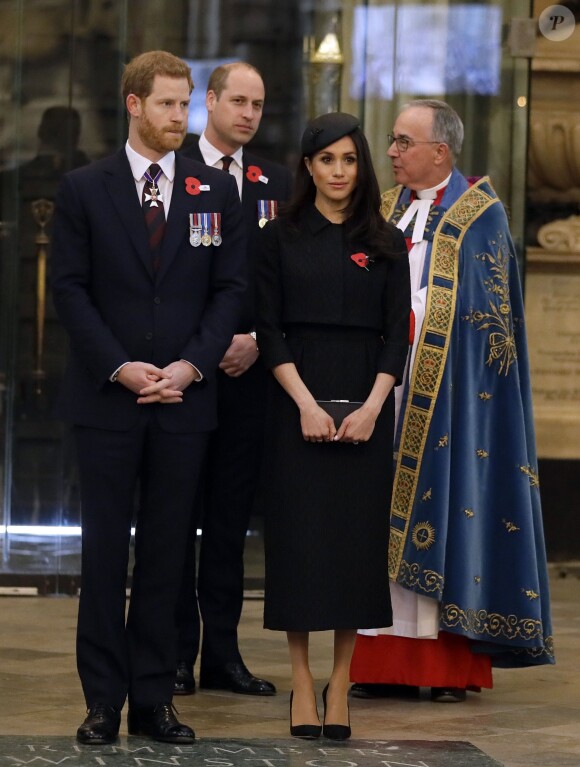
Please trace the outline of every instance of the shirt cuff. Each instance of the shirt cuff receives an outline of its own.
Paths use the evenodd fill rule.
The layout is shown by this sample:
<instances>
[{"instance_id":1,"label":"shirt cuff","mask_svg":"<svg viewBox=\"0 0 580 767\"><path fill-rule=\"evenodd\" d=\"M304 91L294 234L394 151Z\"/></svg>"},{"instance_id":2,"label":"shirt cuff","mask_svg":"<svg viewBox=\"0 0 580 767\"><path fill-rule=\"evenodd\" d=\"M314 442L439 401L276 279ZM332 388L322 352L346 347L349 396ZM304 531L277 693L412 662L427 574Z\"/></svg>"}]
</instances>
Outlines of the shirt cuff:
<instances>
[{"instance_id":1,"label":"shirt cuff","mask_svg":"<svg viewBox=\"0 0 580 767\"><path fill-rule=\"evenodd\" d=\"M119 374L120 370L130 362L125 362L117 368L109 378L110 382L116 382Z\"/></svg>"},{"instance_id":2,"label":"shirt cuff","mask_svg":"<svg viewBox=\"0 0 580 767\"><path fill-rule=\"evenodd\" d=\"M194 383L198 383L202 381L203 379L203 375L199 369L197 367L187 360L182 358L180 361L186 363L192 367L197 373L199 376L199 378L195 380L194 379Z\"/></svg>"}]
</instances>

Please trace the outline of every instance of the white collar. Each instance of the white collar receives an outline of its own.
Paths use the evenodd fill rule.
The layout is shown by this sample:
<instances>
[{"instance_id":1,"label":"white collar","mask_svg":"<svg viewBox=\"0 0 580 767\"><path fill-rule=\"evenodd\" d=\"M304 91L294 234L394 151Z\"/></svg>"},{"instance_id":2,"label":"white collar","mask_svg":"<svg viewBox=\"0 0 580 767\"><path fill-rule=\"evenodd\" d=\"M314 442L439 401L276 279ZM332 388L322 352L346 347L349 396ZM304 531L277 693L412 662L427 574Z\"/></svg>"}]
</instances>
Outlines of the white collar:
<instances>
[{"instance_id":1,"label":"white collar","mask_svg":"<svg viewBox=\"0 0 580 767\"><path fill-rule=\"evenodd\" d=\"M415 194L418 199L426 199L433 200L437 197L437 192L448 185L452 174L450 173L446 179L445 179L437 185L428 189L417 191L415 191Z\"/></svg>"},{"instance_id":2,"label":"white collar","mask_svg":"<svg viewBox=\"0 0 580 767\"><path fill-rule=\"evenodd\" d=\"M136 182L141 181L149 167L152 163L150 159L146 158L134 150L127 141L125 146L126 152L131 168L133 176ZM167 179L172 182L175 175L175 151L170 151L160 159L157 163L161 168Z\"/></svg>"},{"instance_id":3,"label":"white collar","mask_svg":"<svg viewBox=\"0 0 580 767\"><path fill-rule=\"evenodd\" d=\"M448 185L451 173L447 178L439 184L426 190L415 191L416 199L412 201L408 208L396 227L404 231L415 217L415 222L411 239L413 244L423 241L424 231L431 206L437 196L437 192Z\"/></svg>"},{"instance_id":4,"label":"white collar","mask_svg":"<svg viewBox=\"0 0 580 767\"><path fill-rule=\"evenodd\" d=\"M212 166L217 166L224 154L208 141L204 131L201 135L199 141L199 147L203 158L206 164ZM234 162L238 165L240 169L243 169L243 146L240 146L235 152L229 155L233 158Z\"/></svg>"}]
</instances>

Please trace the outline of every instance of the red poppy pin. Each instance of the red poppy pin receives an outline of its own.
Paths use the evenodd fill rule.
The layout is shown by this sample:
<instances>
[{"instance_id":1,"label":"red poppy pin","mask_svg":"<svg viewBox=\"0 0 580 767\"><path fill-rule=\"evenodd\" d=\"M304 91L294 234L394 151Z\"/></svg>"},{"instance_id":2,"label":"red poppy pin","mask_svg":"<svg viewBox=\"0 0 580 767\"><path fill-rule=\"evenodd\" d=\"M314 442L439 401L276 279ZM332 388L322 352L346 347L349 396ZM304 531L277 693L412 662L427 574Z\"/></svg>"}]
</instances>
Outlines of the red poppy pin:
<instances>
[{"instance_id":1,"label":"red poppy pin","mask_svg":"<svg viewBox=\"0 0 580 767\"><path fill-rule=\"evenodd\" d=\"M187 177L185 180L185 188L187 193L191 195L197 195L201 193L201 184L200 180L194 177Z\"/></svg>"},{"instance_id":2,"label":"red poppy pin","mask_svg":"<svg viewBox=\"0 0 580 767\"><path fill-rule=\"evenodd\" d=\"M268 179L263 175L260 167L255 165L249 165L246 173L246 177L250 182L255 183L262 181L263 183L267 183Z\"/></svg>"},{"instance_id":3,"label":"red poppy pin","mask_svg":"<svg viewBox=\"0 0 580 767\"><path fill-rule=\"evenodd\" d=\"M356 265L369 271L368 267L369 261L369 256L362 252L351 254L350 258Z\"/></svg>"}]
</instances>

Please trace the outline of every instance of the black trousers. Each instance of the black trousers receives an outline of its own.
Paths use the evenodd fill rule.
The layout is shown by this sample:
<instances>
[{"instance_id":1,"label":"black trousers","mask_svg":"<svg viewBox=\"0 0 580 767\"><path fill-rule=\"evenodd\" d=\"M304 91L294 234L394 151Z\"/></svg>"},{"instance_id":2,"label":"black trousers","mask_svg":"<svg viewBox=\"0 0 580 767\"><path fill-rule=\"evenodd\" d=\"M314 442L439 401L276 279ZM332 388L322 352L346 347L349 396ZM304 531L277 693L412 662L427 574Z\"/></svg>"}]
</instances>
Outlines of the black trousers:
<instances>
[{"instance_id":1,"label":"black trousers","mask_svg":"<svg viewBox=\"0 0 580 767\"><path fill-rule=\"evenodd\" d=\"M242 610L244 573L243 556L245 541L259 478L263 448L266 378L268 374L259 361L239 378L231 378L220 372L218 384L218 429L211 435L201 497L197 499L196 519L190 532L187 557L177 615L179 633L178 658L194 665L200 645L200 610L203 627L203 638L201 650L201 669L221 669L226 663L240 661L237 629ZM195 537L196 527L201 524L202 529L196 599L196 566Z\"/></svg>"},{"instance_id":2,"label":"black trousers","mask_svg":"<svg viewBox=\"0 0 580 767\"><path fill-rule=\"evenodd\" d=\"M80 477L82 514L82 574L77 633L77 664L87 706L101 701L121 709L127 696L131 705L146 706L171 701L175 674L176 642L175 614L193 505L209 435L205 433L175 434L161 431L155 418L156 407L180 407L176 405L144 406L138 425L127 433L75 426ZM136 508L135 557L129 606L126 616L126 588L131 525Z\"/></svg>"}]
</instances>

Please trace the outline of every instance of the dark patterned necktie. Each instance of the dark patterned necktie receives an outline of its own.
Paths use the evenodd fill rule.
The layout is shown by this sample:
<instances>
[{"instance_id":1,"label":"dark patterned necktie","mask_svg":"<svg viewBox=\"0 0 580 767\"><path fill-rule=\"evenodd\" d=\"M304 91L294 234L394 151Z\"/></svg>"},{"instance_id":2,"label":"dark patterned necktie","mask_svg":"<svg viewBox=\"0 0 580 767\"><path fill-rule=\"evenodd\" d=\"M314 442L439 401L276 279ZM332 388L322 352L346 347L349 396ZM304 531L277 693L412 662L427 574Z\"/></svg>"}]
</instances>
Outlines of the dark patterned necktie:
<instances>
[{"instance_id":1,"label":"dark patterned necktie","mask_svg":"<svg viewBox=\"0 0 580 767\"><path fill-rule=\"evenodd\" d=\"M142 202L146 225L148 230L149 245L153 256L153 267L155 271L159 268L162 241L165 230L166 220L162 195L159 188L158 183L159 178L162 172L158 164L152 164L145 173L145 184L143 189Z\"/></svg>"},{"instance_id":2,"label":"dark patterned necktie","mask_svg":"<svg viewBox=\"0 0 580 767\"><path fill-rule=\"evenodd\" d=\"M229 169L233 159L231 156L224 156L221 158L222 164L222 170L228 173L229 173Z\"/></svg>"}]
</instances>

